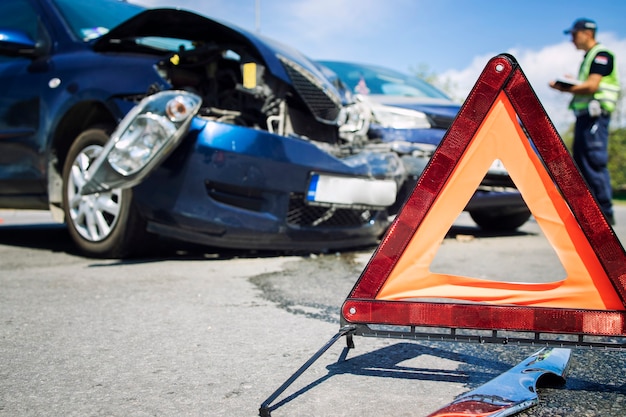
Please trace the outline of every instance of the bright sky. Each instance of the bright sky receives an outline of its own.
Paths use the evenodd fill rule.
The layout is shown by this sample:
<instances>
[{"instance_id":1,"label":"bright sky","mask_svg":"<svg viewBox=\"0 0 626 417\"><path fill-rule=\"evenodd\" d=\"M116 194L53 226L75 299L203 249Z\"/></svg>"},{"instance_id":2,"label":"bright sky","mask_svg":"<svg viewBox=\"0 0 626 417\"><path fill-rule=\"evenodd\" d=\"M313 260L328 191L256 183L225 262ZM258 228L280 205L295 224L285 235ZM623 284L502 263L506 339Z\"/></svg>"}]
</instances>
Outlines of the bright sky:
<instances>
[{"instance_id":1,"label":"bright sky","mask_svg":"<svg viewBox=\"0 0 626 417\"><path fill-rule=\"evenodd\" d=\"M150 7L178 7L231 23L253 32L257 32L294 47L314 59L334 59L382 65L409 73L424 66L454 86L453 97L460 102L465 98L489 59L503 52L510 53L516 58L553 122L561 132L574 120L567 108L570 95L547 88L548 81L565 74L576 74L583 52L577 51L563 30L570 27L577 18L586 17L596 20L598 27L598 39L616 53L623 82L626 87L626 1L619 0L340 0L129 0ZM614 117L615 123L626 124L626 116Z\"/></svg>"}]
</instances>

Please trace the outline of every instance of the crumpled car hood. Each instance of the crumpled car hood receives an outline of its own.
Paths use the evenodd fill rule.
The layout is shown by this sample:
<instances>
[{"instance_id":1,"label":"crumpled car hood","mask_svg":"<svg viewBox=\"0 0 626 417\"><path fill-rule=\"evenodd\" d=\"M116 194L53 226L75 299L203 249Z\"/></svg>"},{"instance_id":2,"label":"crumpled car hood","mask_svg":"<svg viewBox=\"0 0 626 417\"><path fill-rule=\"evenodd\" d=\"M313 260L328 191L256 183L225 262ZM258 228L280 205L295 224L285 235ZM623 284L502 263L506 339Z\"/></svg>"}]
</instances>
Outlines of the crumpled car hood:
<instances>
[{"instance_id":1,"label":"crumpled car hood","mask_svg":"<svg viewBox=\"0 0 626 417\"><path fill-rule=\"evenodd\" d=\"M266 65L268 70L275 76L288 83L292 82L279 57L285 57L301 66L316 76L318 82L323 83L325 88L340 96L336 89L324 76L317 65L296 50L273 40L252 33L232 25L214 20L192 12L179 9L165 8L147 10L124 22L96 40L93 45L94 50L99 52L114 51L130 51L137 50L137 44L123 41L152 36L197 41L210 41L216 43L244 43L252 46Z\"/></svg>"}]
</instances>

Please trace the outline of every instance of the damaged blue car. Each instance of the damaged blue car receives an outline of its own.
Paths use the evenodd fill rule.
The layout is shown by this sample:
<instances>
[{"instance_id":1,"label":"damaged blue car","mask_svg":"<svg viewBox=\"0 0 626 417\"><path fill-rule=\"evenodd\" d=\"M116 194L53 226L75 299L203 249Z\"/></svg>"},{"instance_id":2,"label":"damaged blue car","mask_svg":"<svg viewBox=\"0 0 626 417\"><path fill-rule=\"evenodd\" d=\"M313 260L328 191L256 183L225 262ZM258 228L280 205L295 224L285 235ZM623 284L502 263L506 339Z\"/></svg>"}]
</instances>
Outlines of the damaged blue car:
<instances>
[{"instance_id":1,"label":"damaged blue car","mask_svg":"<svg viewBox=\"0 0 626 417\"><path fill-rule=\"evenodd\" d=\"M156 235L221 248L322 251L375 245L407 197L459 108L433 87L382 69L345 63L314 62L290 47L224 23L180 9L147 9L121 0L4 0L0 4L0 174L0 208L50 209L55 219L67 224L70 235L84 254L96 257L127 257L145 250ZM531 216L505 169L495 162L466 208L479 227L492 230L515 230Z\"/></svg>"},{"instance_id":2,"label":"damaged blue car","mask_svg":"<svg viewBox=\"0 0 626 417\"><path fill-rule=\"evenodd\" d=\"M369 115L349 93L332 84L318 64L286 46L192 12L175 9L145 9L122 0L3 0L0 6L0 208L51 210L55 219L66 223L71 236L84 255L96 257L126 257L143 250L156 235L223 248L290 250L330 250L376 244L388 225L407 173L397 152L369 145Z\"/></svg>"},{"instance_id":3,"label":"damaged blue car","mask_svg":"<svg viewBox=\"0 0 626 417\"><path fill-rule=\"evenodd\" d=\"M403 161L408 177L399 194L405 195L412 190L437 146L454 120L461 106L453 101L443 92L423 79L381 66L339 61L319 61L333 74L328 76L355 94L355 98L364 108L369 109L370 121L368 136L370 143L378 143L383 147L387 147L396 151ZM495 160L465 208L475 222L483 229L491 231L512 231L521 226L530 218L531 214L524 201L501 161Z\"/></svg>"}]
</instances>

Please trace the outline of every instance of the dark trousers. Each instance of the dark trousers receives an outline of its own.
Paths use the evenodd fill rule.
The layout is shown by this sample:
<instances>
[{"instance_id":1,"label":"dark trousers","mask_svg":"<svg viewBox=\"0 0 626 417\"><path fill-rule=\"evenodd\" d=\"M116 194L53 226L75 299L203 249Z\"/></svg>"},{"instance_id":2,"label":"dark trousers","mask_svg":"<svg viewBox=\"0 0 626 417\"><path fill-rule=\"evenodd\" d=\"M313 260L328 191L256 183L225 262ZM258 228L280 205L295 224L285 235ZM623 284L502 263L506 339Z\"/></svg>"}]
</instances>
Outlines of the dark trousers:
<instances>
[{"instance_id":1,"label":"dark trousers","mask_svg":"<svg viewBox=\"0 0 626 417\"><path fill-rule=\"evenodd\" d=\"M573 157L589 187L589 188L605 215L609 216L613 216L612 199L612 191L609 174L607 166L608 160L608 128L610 120L610 114L605 114L593 118L587 115L581 115L577 117L575 126L573 152Z\"/></svg>"}]
</instances>

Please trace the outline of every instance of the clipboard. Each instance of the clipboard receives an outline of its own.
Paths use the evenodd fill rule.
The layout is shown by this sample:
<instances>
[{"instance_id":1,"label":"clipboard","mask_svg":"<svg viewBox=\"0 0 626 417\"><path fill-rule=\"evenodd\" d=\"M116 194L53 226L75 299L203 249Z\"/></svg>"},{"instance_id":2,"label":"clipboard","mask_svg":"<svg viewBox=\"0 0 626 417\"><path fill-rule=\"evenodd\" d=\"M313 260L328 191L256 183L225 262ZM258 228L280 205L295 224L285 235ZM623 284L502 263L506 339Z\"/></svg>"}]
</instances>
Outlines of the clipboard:
<instances>
[{"instance_id":1,"label":"clipboard","mask_svg":"<svg viewBox=\"0 0 626 417\"><path fill-rule=\"evenodd\" d=\"M555 85L556 85L563 88L571 88L572 86L580 84L581 82L580 80L569 78L557 78L555 81Z\"/></svg>"}]
</instances>

